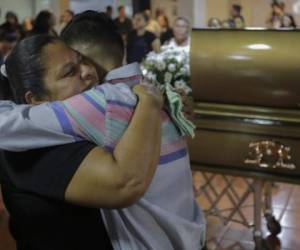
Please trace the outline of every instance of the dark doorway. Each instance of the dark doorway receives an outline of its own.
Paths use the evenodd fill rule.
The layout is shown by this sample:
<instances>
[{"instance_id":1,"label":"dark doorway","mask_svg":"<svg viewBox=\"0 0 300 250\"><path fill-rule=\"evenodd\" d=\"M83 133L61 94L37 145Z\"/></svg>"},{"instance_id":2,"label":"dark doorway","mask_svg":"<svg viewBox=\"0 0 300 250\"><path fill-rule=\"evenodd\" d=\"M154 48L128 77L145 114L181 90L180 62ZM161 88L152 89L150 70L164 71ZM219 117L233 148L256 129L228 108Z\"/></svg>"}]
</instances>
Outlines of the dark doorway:
<instances>
[{"instance_id":1,"label":"dark doorway","mask_svg":"<svg viewBox=\"0 0 300 250\"><path fill-rule=\"evenodd\" d=\"M149 0L132 0L133 8L133 13L135 13L143 11L147 9L151 9L151 1Z\"/></svg>"}]
</instances>

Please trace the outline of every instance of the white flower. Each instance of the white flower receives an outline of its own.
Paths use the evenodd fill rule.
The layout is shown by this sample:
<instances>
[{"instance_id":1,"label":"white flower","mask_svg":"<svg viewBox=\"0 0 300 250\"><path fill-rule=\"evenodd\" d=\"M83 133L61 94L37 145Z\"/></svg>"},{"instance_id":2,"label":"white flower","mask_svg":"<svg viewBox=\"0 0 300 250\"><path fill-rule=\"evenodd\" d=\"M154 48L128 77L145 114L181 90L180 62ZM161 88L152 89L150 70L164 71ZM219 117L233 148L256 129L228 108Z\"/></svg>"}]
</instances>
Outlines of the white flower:
<instances>
[{"instance_id":1,"label":"white flower","mask_svg":"<svg viewBox=\"0 0 300 250\"><path fill-rule=\"evenodd\" d=\"M147 80L152 81L150 82L155 82L156 80L156 75L152 72L151 71L147 73L149 74L146 75Z\"/></svg>"},{"instance_id":2,"label":"white flower","mask_svg":"<svg viewBox=\"0 0 300 250\"><path fill-rule=\"evenodd\" d=\"M174 84L175 88L179 90L179 89L184 91L186 94L190 94L192 91L192 89L188 86L186 82L182 80L176 80Z\"/></svg>"},{"instance_id":3,"label":"white flower","mask_svg":"<svg viewBox=\"0 0 300 250\"><path fill-rule=\"evenodd\" d=\"M157 68L160 72L161 71L165 70L166 67L166 63L163 61L159 62L158 61Z\"/></svg>"},{"instance_id":4,"label":"white flower","mask_svg":"<svg viewBox=\"0 0 300 250\"><path fill-rule=\"evenodd\" d=\"M157 56L157 53L153 52L152 52L148 53L148 54L146 58L146 61L155 60Z\"/></svg>"},{"instance_id":5,"label":"white flower","mask_svg":"<svg viewBox=\"0 0 300 250\"><path fill-rule=\"evenodd\" d=\"M176 68L176 65L172 63L172 65L171 63L168 67L168 69L171 73L175 72Z\"/></svg>"},{"instance_id":6,"label":"white flower","mask_svg":"<svg viewBox=\"0 0 300 250\"><path fill-rule=\"evenodd\" d=\"M182 75L188 75L189 71L188 72L188 67L184 66L185 67L181 67L179 73Z\"/></svg>"},{"instance_id":7,"label":"white flower","mask_svg":"<svg viewBox=\"0 0 300 250\"><path fill-rule=\"evenodd\" d=\"M147 59L146 64L150 66L154 66L156 64L156 60L152 59L149 60L148 61Z\"/></svg>"},{"instance_id":8,"label":"white flower","mask_svg":"<svg viewBox=\"0 0 300 250\"><path fill-rule=\"evenodd\" d=\"M181 67L179 72L181 75L185 75L186 71L187 70L183 67Z\"/></svg>"},{"instance_id":9,"label":"white flower","mask_svg":"<svg viewBox=\"0 0 300 250\"><path fill-rule=\"evenodd\" d=\"M180 63L184 60L184 56L183 58L182 54L179 54L175 56L176 61Z\"/></svg>"},{"instance_id":10,"label":"white flower","mask_svg":"<svg viewBox=\"0 0 300 250\"><path fill-rule=\"evenodd\" d=\"M146 68L142 67L141 66L142 75L145 76L148 74L148 70Z\"/></svg>"},{"instance_id":11,"label":"white flower","mask_svg":"<svg viewBox=\"0 0 300 250\"><path fill-rule=\"evenodd\" d=\"M192 91L192 90L187 84L183 89L186 94L190 94Z\"/></svg>"},{"instance_id":12,"label":"white flower","mask_svg":"<svg viewBox=\"0 0 300 250\"><path fill-rule=\"evenodd\" d=\"M164 76L165 83L167 84L171 83L172 77L173 77L171 73L170 72L166 72Z\"/></svg>"},{"instance_id":13,"label":"white flower","mask_svg":"<svg viewBox=\"0 0 300 250\"><path fill-rule=\"evenodd\" d=\"M176 89L183 89L186 85L185 81L181 80L176 80L178 81L175 81L174 85Z\"/></svg>"},{"instance_id":14,"label":"white flower","mask_svg":"<svg viewBox=\"0 0 300 250\"><path fill-rule=\"evenodd\" d=\"M179 72L178 72L175 74L175 78L178 78L182 76L183 75Z\"/></svg>"}]
</instances>

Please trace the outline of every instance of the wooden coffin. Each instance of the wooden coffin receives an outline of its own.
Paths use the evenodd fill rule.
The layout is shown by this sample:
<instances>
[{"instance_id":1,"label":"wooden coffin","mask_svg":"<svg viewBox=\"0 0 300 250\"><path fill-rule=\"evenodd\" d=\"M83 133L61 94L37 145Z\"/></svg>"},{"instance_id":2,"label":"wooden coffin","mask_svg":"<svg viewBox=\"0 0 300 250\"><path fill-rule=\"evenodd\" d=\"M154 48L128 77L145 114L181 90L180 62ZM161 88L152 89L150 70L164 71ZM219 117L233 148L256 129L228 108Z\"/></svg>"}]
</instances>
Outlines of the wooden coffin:
<instances>
[{"instance_id":1,"label":"wooden coffin","mask_svg":"<svg viewBox=\"0 0 300 250\"><path fill-rule=\"evenodd\" d=\"M192 85L195 102L196 123L197 127L195 139L189 141L189 149L193 168L232 174L236 173L248 176L259 176L270 179L300 183L300 31L252 30L193 30L190 59L191 67Z\"/></svg>"}]
</instances>

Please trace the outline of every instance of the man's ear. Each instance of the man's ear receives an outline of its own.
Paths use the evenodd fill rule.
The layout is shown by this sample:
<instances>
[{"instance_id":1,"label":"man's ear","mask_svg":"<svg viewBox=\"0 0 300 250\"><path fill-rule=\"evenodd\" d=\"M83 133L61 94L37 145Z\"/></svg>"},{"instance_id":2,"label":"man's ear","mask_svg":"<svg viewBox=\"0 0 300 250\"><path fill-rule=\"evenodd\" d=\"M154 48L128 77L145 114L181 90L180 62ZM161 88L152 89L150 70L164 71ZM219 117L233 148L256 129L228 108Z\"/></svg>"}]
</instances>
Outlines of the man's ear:
<instances>
[{"instance_id":1,"label":"man's ear","mask_svg":"<svg viewBox=\"0 0 300 250\"><path fill-rule=\"evenodd\" d=\"M30 91L28 91L27 93L26 91L25 98L27 104L37 105L42 103L45 101L42 101L36 98L32 92Z\"/></svg>"}]
</instances>

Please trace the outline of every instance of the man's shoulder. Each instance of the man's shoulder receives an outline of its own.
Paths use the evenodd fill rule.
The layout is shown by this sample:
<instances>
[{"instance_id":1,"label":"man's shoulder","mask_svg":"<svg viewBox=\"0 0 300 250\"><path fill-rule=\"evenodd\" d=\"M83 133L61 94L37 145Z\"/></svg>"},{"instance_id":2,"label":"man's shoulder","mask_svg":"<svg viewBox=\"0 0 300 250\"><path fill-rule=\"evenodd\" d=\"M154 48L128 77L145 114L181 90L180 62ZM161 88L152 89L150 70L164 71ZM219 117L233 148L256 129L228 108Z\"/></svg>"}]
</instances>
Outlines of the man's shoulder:
<instances>
[{"instance_id":1,"label":"man's shoulder","mask_svg":"<svg viewBox=\"0 0 300 250\"><path fill-rule=\"evenodd\" d=\"M124 104L120 106L133 107L134 107L137 99L136 96L129 85L123 82L118 82L114 84L108 83L107 83L101 86L98 90L100 89L104 93L104 97L108 105L121 103Z\"/></svg>"}]
</instances>

